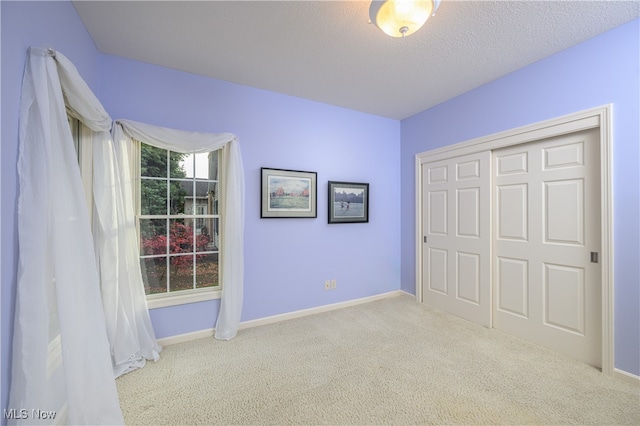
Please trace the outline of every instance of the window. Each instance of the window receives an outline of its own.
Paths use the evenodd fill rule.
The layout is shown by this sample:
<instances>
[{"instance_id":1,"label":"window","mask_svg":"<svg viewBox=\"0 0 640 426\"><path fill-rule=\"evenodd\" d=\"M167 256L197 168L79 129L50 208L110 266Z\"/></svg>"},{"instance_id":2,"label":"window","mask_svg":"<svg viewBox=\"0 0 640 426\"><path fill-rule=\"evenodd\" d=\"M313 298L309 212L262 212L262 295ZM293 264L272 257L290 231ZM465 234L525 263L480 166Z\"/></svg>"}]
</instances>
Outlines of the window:
<instances>
[{"instance_id":1,"label":"window","mask_svg":"<svg viewBox=\"0 0 640 426\"><path fill-rule=\"evenodd\" d=\"M208 292L220 289L219 250L221 217L219 213L221 150L204 153L183 154L140 143L140 151L137 222L139 233L141 270L148 300L188 294Z\"/></svg>"},{"instance_id":2,"label":"window","mask_svg":"<svg viewBox=\"0 0 640 426\"><path fill-rule=\"evenodd\" d=\"M93 180L92 145L91 130L67 112L67 118L71 131L78 162L83 185L83 190L88 211L90 224L92 224L93 216Z\"/></svg>"},{"instance_id":3,"label":"window","mask_svg":"<svg viewBox=\"0 0 640 426\"><path fill-rule=\"evenodd\" d=\"M220 298L220 272L219 268L220 244L220 179L223 149L206 153L184 154L153 147L142 143L138 143L139 160L136 165L137 180L134 188L137 192L136 201L136 224L138 229L141 271L149 308L153 308L216 298ZM68 119L81 172L90 221L93 215L92 170L92 131L70 115Z\"/></svg>"}]
</instances>

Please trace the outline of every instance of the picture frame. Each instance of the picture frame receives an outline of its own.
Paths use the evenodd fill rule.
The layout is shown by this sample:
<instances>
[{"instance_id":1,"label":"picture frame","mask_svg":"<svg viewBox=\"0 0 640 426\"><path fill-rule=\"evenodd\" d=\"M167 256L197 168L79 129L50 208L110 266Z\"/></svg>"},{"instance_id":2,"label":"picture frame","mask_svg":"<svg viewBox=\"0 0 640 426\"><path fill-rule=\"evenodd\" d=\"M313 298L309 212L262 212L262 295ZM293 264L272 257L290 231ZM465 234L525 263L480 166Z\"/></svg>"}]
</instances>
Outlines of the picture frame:
<instances>
[{"instance_id":1,"label":"picture frame","mask_svg":"<svg viewBox=\"0 0 640 426\"><path fill-rule=\"evenodd\" d=\"M270 168L262 167L261 172L261 218L317 218L317 172Z\"/></svg>"},{"instance_id":2,"label":"picture frame","mask_svg":"<svg viewBox=\"0 0 640 426\"><path fill-rule=\"evenodd\" d=\"M328 183L328 224L345 223L367 223L369 220L369 183L330 181Z\"/></svg>"}]
</instances>

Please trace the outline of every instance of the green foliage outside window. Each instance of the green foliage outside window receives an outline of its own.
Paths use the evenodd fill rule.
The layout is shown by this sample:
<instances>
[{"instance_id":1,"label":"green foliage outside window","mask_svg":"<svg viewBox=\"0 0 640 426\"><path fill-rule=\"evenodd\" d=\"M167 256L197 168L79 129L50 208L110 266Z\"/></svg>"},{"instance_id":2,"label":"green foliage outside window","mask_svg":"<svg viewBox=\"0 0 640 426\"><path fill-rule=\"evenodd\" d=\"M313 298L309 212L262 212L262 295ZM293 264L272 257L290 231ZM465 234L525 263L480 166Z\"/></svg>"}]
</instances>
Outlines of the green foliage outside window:
<instances>
[{"instance_id":1,"label":"green foliage outside window","mask_svg":"<svg viewBox=\"0 0 640 426\"><path fill-rule=\"evenodd\" d=\"M179 181L173 180L186 178L186 173L181 164L187 154L172 152L168 156L166 150L141 143L141 174L142 179L141 188L141 215L162 215L167 214L167 176L171 177L169 192L171 199L169 205L171 214L177 214L184 213L184 198L186 194ZM169 169L167 169L167 161L169 161ZM163 179L146 179L144 178L158 178Z\"/></svg>"}]
</instances>

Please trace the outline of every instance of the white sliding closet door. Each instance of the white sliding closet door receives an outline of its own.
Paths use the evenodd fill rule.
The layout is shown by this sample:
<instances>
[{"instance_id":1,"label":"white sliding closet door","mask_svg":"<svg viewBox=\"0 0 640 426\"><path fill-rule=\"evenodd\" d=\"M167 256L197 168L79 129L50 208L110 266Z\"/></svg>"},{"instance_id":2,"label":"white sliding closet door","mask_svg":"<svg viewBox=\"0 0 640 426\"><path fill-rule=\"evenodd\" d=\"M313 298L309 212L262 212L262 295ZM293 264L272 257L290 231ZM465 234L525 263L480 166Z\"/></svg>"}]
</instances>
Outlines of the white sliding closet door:
<instances>
[{"instance_id":1,"label":"white sliding closet door","mask_svg":"<svg viewBox=\"0 0 640 426\"><path fill-rule=\"evenodd\" d=\"M424 303L486 326L491 327L491 312L490 249L491 241L490 222L491 177L490 164L491 154L489 151L430 163L422 164L423 242L422 295Z\"/></svg>"},{"instance_id":2,"label":"white sliding closet door","mask_svg":"<svg viewBox=\"0 0 640 426\"><path fill-rule=\"evenodd\" d=\"M494 245L493 268L494 310L493 323L495 328L566 354L595 366L601 366L601 268L597 258L600 247L600 219L599 130L593 129L535 142L513 146L493 151L494 185L493 203Z\"/></svg>"}]
</instances>

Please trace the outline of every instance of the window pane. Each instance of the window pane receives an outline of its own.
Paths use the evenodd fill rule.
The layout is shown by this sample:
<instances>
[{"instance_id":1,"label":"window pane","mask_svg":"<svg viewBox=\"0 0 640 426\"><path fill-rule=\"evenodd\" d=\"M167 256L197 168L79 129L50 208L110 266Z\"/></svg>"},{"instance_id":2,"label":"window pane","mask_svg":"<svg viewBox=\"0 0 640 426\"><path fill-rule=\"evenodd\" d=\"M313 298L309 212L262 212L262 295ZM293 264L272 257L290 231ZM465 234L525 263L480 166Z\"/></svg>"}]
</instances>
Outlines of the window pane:
<instances>
[{"instance_id":1,"label":"window pane","mask_svg":"<svg viewBox=\"0 0 640 426\"><path fill-rule=\"evenodd\" d=\"M220 185L218 181L222 159L220 150L208 153L177 153L141 143L140 182L139 191L140 208L139 227L140 263L147 294L168 294L173 292L220 286L218 278L219 222Z\"/></svg>"},{"instance_id":2,"label":"window pane","mask_svg":"<svg viewBox=\"0 0 640 426\"><path fill-rule=\"evenodd\" d=\"M159 180L141 179L141 215L167 215L167 182L163 180Z\"/></svg>"},{"instance_id":3,"label":"window pane","mask_svg":"<svg viewBox=\"0 0 640 426\"><path fill-rule=\"evenodd\" d=\"M169 240L170 252L171 254L186 253L194 253L194 248L193 246L194 238L193 219L170 219L170 231Z\"/></svg>"},{"instance_id":4,"label":"window pane","mask_svg":"<svg viewBox=\"0 0 640 426\"><path fill-rule=\"evenodd\" d=\"M205 219L196 219L196 222L200 222L203 224L202 227L196 235L196 252L206 251L210 250L209 246L210 246L211 237L209 234L208 228L205 223L206 223Z\"/></svg>"},{"instance_id":5,"label":"window pane","mask_svg":"<svg viewBox=\"0 0 640 426\"><path fill-rule=\"evenodd\" d=\"M220 248L220 237L219 233L220 227L220 221L218 218L214 218L213 221L213 228L214 232L212 236L213 250L219 250Z\"/></svg>"},{"instance_id":6,"label":"window pane","mask_svg":"<svg viewBox=\"0 0 640 426\"><path fill-rule=\"evenodd\" d=\"M170 189L171 205L170 214L189 214L193 204L193 181L182 181L170 180Z\"/></svg>"},{"instance_id":7,"label":"window pane","mask_svg":"<svg viewBox=\"0 0 640 426\"><path fill-rule=\"evenodd\" d=\"M167 150L150 146L143 143L141 145L141 176L146 177L167 177Z\"/></svg>"},{"instance_id":8,"label":"window pane","mask_svg":"<svg viewBox=\"0 0 640 426\"><path fill-rule=\"evenodd\" d=\"M170 283L170 292L192 289L194 288L193 280L193 255L179 255L170 257L171 272Z\"/></svg>"},{"instance_id":9,"label":"window pane","mask_svg":"<svg viewBox=\"0 0 640 426\"><path fill-rule=\"evenodd\" d=\"M195 154L195 178L200 179L216 180L215 174L217 176L217 151L210 153L199 153Z\"/></svg>"},{"instance_id":10,"label":"window pane","mask_svg":"<svg viewBox=\"0 0 640 426\"><path fill-rule=\"evenodd\" d=\"M220 169L222 150L217 150L209 153L209 174L208 179L211 180L216 180L216 181L220 179L219 172L220 174Z\"/></svg>"},{"instance_id":11,"label":"window pane","mask_svg":"<svg viewBox=\"0 0 640 426\"><path fill-rule=\"evenodd\" d=\"M170 178L178 178L193 177L193 154L188 154L172 152L170 154Z\"/></svg>"},{"instance_id":12,"label":"window pane","mask_svg":"<svg viewBox=\"0 0 640 426\"><path fill-rule=\"evenodd\" d=\"M219 286L218 261L218 254L210 254L206 255L196 255L196 288L202 288L215 286Z\"/></svg>"},{"instance_id":13,"label":"window pane","mask_svg":"<svg viewBox=\"0 0 640 426\"><path fill-rule=\"evenodd\" d=\"M195 204L196 208L194 209L192 214L202 215L204 214L208 214L208 198L209 182L205 181L197 181L196 179L195 186L196 191L195 196Z\"/></svg>"},{"instance_id":14,"label":"window pane","mask_svg":"<svg viewBox=\"0 0 640 426\"><path fill-rule=\"evenodd\" d=\"M196 252L211 251L217 251L218 247L217 243L218 239L218 218L197 218L196 223L200 222L202 226L196 234ZM198 230L197 226L195 230Z\"/></svg>"},{"instance_id":15,"label":"window pane","mask_svg":"<svg viewBox=\"0 0 640 426\"><path fill-rule=\"evenodd\" d=\"M145 293L148 294L167 293L167 257L160 257L158 258L148 258L140 260L142 276L145 288Z\"/></svg>"},{"instance_id":16,"label":"window pane","mask_svg":"<svg viewBox=\"0 0 640 426\"><path fill-rule=\"evenodd\" d=\"M159 255L167 253L167 223L166 219L140 219L140 250L142 255Z\"/></svg>"},{"instance_id":17,"label":"window pane","mask_svg":"<svg viewBox=\"0 0 640 426\"><path fill-rule=\"evenodd\" d=\"M203 237L208 243L209 239L209 234L210 226L208 226L208 222L206 218L198 217L195 220L195 230L197 242L196 240L196 246L199 247L203 244ZM201 248L197 248L198 251L202 250ZM197 210L201 207L196 207Z\"/></svg>"},{"instance_id":18,"label":"window pane","mask_svg":"<svg viewBox=\"0 0 640 426\"><path fill-rule=\"evenodd\" d=\"M219 192L218 190L219 186L217 182L207 182L207 191L206 196L207 208L208 212L204 214L213 214L215 215L219 214L218 210L219 200Z\"/></svg>"}]
</instances>

